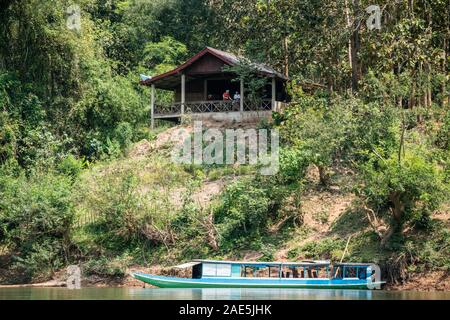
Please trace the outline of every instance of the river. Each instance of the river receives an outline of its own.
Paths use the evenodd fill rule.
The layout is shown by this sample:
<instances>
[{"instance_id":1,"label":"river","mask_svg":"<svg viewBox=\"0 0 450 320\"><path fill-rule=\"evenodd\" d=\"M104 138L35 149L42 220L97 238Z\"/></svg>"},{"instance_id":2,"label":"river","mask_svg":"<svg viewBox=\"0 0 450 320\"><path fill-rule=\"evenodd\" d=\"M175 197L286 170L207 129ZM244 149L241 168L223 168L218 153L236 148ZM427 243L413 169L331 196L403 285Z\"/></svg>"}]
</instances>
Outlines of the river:
<instances>
[{"instance_id":1,"label":"river","mask_svg":"<svg viewBox=\"0 0 450 320\"><path fill-rule=\"evenodd\" d=\"M439 300L450 300L450 292L426 292L404 291L379 291L357 290L322 290L300 289L183 289L115 288L85 288L77 290L71 290L64 288L0 288L0 300L79 300Z\"/></svg>"}]
</instances>

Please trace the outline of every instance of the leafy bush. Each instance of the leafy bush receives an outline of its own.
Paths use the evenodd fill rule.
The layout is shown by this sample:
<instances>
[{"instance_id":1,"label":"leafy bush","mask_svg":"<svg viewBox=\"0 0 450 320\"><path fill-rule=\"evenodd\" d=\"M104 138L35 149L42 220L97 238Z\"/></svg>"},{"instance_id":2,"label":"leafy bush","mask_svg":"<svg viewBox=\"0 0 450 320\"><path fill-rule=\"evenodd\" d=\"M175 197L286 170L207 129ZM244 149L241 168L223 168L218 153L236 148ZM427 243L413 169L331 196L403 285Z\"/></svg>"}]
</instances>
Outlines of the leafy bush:
<instances>
[{"instance_id":1,"label":"leafy bush","mask_svg":"<svg viewBox=\"0 0 450 320\"><path fill-rule=\"evenodd\" d=\"M341 258L345 247L345 241L341 240L328 238L321 241L316 241L308 242L302 246L293 250L288 253L289 258L294 259L299 259L304 258L308 259L325 260L335 260Z\"/></svg>"},{"instance_id":2,"label":"leafy bush","mask_svg":"<svg viewBox=\"0 0 450 320\"><path fill-rule=\"evenodd\" d=\"M17 150L17 140L18 128L9 118L7 112L0 112L0 165L11 159L15 158Z\"/></svg>"},{"instance_id":3,"label":"leafy bush","mask_svg":"<svg viewBox=\"0 0 450 320\"><path fill-rule=\"evenodd\" d=\"M263 230L266 225L268 217L270 201L269 196L264 189L248 181L239 181L229 186L222 195L220 204L215 213L215 221L218 226L219 232L224 239L229 240L257 233Z\"/></svg>"},{"instance_id":4,"label":"leafy bush","mask_svg":"<svg viewBox=\"0 0 450 320\"><path fill-rule=\"evenodd\" d=\"M125 255L112 258L103 256L95 258L91 258L83 264L83 272L89 275L95 275L111 277L122 277L126 275L126 270L129 265L131 261L131 257L127 255Z\"/></svg>"},{"instance_id":5,"label":"leafy bush","mask_svg":"<svg viewBox=\"0 0 450 320\"><path fill-rule=\"evenodd\" d=\"M65 260L62 255L64 251L62 244L58 239L47 238L37 242L31 243L25 255L20 255L15 257L15 262L12 267L12 269L25 276L26 280L30 280L33 278L49 279L53 274L53 273L61 269L65 264Z\"/></svg>"},{"instance_id":6,"label":"leafy bush","mask_svg":"<svg viewBox=\"0 0 450 320\"><path fill-rule=\"evenodd\" d=\"M384 207L390 207L392 212L393 217L396 223L401 224L408 221L419 222L426 222L430 214L437 209L439 205L443 200L447 191L443 179L442 169L435 163L428 159L425 154L417 150L406 151L406 153L399 163L398 154L391 154L389 158L385 159L379 158L374 156L369 162L362 166L364 183L362 189L362 193L371 205L378 211Z\"/></svg>"},{"instance_id":7,"label":"leafy bush","mask_svg":"<svg viewBox=\"0 0 450 320\"><path fill-rule=\"evenodd\" d=\"M141 197L137 189L138 180L134 175L130 174L120 175L113 177L107 182L102 187L97 198L94 209L99 216L103 224L107 231L107 235L112 239L121 239L124 241L137 240L141 235L140 230L141 226L140 223L145 213L145 207Z\"/></svg>"},{"instance_id":8,"label":"leafy bush","mask_svg":"<svg viewBox=\"0 0 450 320\"><path fill-rule=\"evenodd\" d=\"M367 154L374 149L381 150L382 154L391 152L397 144L399 123L396 119L394 108L382 107L376 103L366 104L356 99L343 99L337 98L330 100L308 96L301 96L299 100L289 106L277 117L276 121L279 125L282 140L287 150L281 153L281 166L283 172L283 165L287 170L287 176L291 176L297 179L301 170L296 173L288 169L297 167L288 164L297 163L298 169L305 168L310 164L318 166L321 184L327 185L329 176L329 169L335 162L343 160L350 164L367 161Z\"/></svg>"},{"instance_id":9,"label":"leafy bush","mask_svg":"<svg viewBox=\"0 0 450 320\"><path fill-rule=\"evenodd\" d=\"M48 127L39 127L29 130L22 138L18 150L18 157L22 165L26 168L40 167L43 168L54 168L56 164L60 159L61 152L64 146L64 142L60 140L50 131Z\"/></svg>"},{"instance_id":10,"label":"leafy bush","mask_svg":"<svg viewBox=\"0 0 450 320\"><path fill-rule=\"evenodd\" d=\"M114 139L116 139L120 145L121 148L124 149L129 146L132 142L133 136L134 135L132 126L127 122L120 122L114 131Z\"/></svg>"},{"instance_id":11,"label":"leafy bush","mask_svg":"<svg viewBox=\"0 0 450 320\"><path fill-rule=\"evenodd\" d=\"M436 138L436 142L435 142L438 147L443 149L446 150L450 150L450 110L447 112L442 124L439 130Z\"/></svg>"},{"instance_id":12,"label":"leafy bush","mask_svg":"<svg viewBox=\"0 0 450 320\"><path fill-rule=\"evenodd\" d=\"M309 164L310 157L307 151L300 148L282 148L280 151L280 173L279 175L284 182L288 183L292 183L297 182L303 178L305 174L307 168Z\"/></svg>"},{"instance_id":13,"label":"leafy bush","mask_svg":"<svg viewBox=\"0 0 450 320\"><path fill-rule=\"evenodd\" d=\"M84 166L84 165L83 161L79 160L77 160L73 155L69 155L63 160L62 160L58 166L58 170L60 173L73 178L77 178L81 172Z\"/></svg>"},{"instance_id":14,"label":"leafy bush","mask_svg":"<svg viewBox=\"0 0 450 320\"><path fill-rule=\"evenodd\" d=\"M21 270L29 277L50 274L64 263L68 256L70 244L70 230L74 215L71 194L71 183L69 178L48 173L48 174L36 174L27 179L22 173L19 177L7 176L0 176L0 243L8 246L16 258L15 267Z\"/></svg>"},{"instance_id":15,"label":"leafy bush","mask_svg":"<svg viewBox=\"0 0 450 320\"><path fill-rule=\"evenodd\" d=\"M450 229L436 220L430 229L423 239L408 239L406 242L403 250L415 259L418 264L422 264L426 269L440 269L449 272L450 270L450 257L448 254L448 249L450 245Z\"/></svg>"},{"instance_id":16,"label":"leafy bush","mask_svg":"<svg viewBox=\"0 0 450 320\"><path fill-rule=\"evenodd\" d=\"M111 140L108 136L105 143L102 148L103 153L101 155L100 159L113 159L117 158L122 155L122 148L120 144L117 140L113 139Z\"/></svg>"},{"instance_id":17,"label":"leafy bush","mask_svg":"<svg viewBox=\"0 0 450 320\"><path fill-rule=\"evenodd\" d=\"M346 130L346 134L343 154L344 153L348 160L363 163L369 159L374 150L383 156L387 156L396 151L398 147L398 142L400 139L400 117L396 108L376 103L365 104L357 100L343 100L339 102L340 108L351 108L351 121L350 125Z\"/></svg>"}]
</instances>

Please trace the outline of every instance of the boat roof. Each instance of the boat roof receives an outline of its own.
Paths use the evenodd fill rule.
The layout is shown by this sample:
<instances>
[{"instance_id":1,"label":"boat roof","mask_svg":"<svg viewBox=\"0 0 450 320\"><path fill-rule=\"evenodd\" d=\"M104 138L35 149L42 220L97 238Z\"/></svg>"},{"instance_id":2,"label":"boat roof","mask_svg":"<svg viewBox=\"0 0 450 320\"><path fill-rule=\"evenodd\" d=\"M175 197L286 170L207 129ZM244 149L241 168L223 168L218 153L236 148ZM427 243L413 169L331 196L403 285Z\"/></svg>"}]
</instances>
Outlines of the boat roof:
<instances>
[{"instance_id":1,"label":"boat roof","mask_svg":"<svg viewBox=\"0 0 450 320\"><path fill-rule=\"evenodd\" d=\"M228 261L220 260L222 261L212 260L205 260L197 259L192 261L198 263L224 264L231 264L246 265L250 266L255 265L262 266L260 265L270 266L274 266L287 265L292 266L294 265L303 266L307 265L312 266L310 265L317 266L326 266L330 265L330 261L324 260L319 261L309 260L302 261L296 262L270 262L248 261Z\"/></svg>"},{"instance_id":2,"label":"boat roof","mask_svg":"<svg viewBox=\"0 0 450 320\"><path fill-rule=\"evenodd\" d=\"M334 266L363 266L370 266L374 264L372 263L335 263Z\"/></svg>"},{"instance_id":3,"label":"boat roof","mask_svg":"<svg viewBox=\"0 0 450 320\"><path fill-rule=\"evenodd\" d=\"M280 262L282 261L274 262L246 261L238 261L216 260L211 260L195 259L195 260L175 266L172 268L183 269L192 267L196 265L204 263L217 264L229 264L251 266L313 266L330 266L331 262L328 260L306 260L295 262ZM336 267L351 266L360 267L365 266L369 266L374 265L371 263L335 263L334 266Z\"/></svg>"}]
</instances>

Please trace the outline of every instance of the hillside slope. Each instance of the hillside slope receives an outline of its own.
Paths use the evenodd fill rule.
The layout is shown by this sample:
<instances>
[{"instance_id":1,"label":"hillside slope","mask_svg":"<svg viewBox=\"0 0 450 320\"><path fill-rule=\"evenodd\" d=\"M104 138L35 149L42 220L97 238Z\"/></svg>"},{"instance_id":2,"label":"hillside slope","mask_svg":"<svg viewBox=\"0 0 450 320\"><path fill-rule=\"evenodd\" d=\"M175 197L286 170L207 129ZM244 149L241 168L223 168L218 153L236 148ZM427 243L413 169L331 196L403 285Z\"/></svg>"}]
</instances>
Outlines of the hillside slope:
<instances>
[{"instance_id":1,"label":"hillside slope","mask_svg":"<svg viewBox=\"0 0 450 320\"><path fill-rule=\"evenodd\" d=\"M287 198L275 219L270 218L267 230L257 238L251 238L248 243L237 243L224 249L220 245L220 235L210 217L224 190L235 182L254 176L256 169L249 166L209 167L174 165L170 159L171 149L180 139L176 133L177 127L160 133L153 142L143 141L134 145L123 159L96 166L83 174L81 184L90 186L82 195L78 208L80 220L88 223L77 230L75 239L79 246L90 249L90 255L97 250L99 254L114 256L113 261L106 266L99 266L92 262L87 262L88 277L94 284L102 276L120 276L111 283L125 285L139 285L127 276L123 269L171 274L165 267L194 258L234 259L292 261L303 259L324 259L372 262L379 263L382 267L390 288L402 288L426 290L430 289L443 290L449 288L450 276L443 270L428 271L420 265L425 262L396 254L396 247L384 248L375 234L358 197L353 190L355 175L351 170L340 167L333 167L328 187L323 187L320 183L319 172L315 166L309 166L300 197L300 205L295 205L295 198ZM82 216L97 216L104 204L102 197L110 198L105 193L118 191L110 186L129 175L137 178L136 193L140 199L152 204L147 209L157 216L154 228L145 233L152 244L148 247L132 250L128 244L125 249L119 244L99 250L99 240L90 233L89 220ZM191 222L185 221L181 228L188 236L179 234L167 225L173 219L180 219L180 215L186 215L191 219L198 219L203 230L200 234L189 235ZM450 225L448 206L435 213L432 218L443 224L447 230ZM422 250L423 246L419 246L421 236L410 229L411 257L416 254L414 250ZM185 127L185 139L192 132L192 127ZM133 215L144 214L139 210L131 210ZM422 244L430 250L432 243ZM441 256L446 252L433 253ZM344 256L347 240L349 244ZM198 210L193 217L191 212ZM110 272L100 271L108 268Z\"/></svg>"}]
</instances>

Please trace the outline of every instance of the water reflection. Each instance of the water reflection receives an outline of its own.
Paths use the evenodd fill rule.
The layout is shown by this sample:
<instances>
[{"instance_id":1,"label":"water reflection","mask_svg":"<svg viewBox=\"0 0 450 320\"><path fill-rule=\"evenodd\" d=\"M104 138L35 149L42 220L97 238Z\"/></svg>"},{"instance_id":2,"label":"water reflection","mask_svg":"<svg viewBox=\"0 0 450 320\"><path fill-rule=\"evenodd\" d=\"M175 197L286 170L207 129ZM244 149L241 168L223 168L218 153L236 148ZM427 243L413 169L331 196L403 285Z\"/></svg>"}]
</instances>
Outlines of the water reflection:
<instances>
[{"instance_id":1,"label":"water reflection","mask_svg":"<svg viewBox=\"0 0 450 320\"><path fill-rule=\"evenodd\" d=\"M302 289L154 289L132 288L85 288L78 290L70 290L63 288L16 288L8 289L4 288L0 290L0 300L10 299L21 300L397 300L424 299L428 300L439 299L450 300L450 292L423 292L401 291L380 291L358 290L324 290Z\"/></svg>"},{"instance_id":2,"label":"water reflection","mask_svg":"<svg viewBox=\"0 0 450 320\"><path fill-rule=\"evenodd\" d=\"M267 289L263 290L259 289L204 289L199 291L202 300L331 300L340 300L344 299L357 300L372 300L372 291L352 290L319 290L297 289Z\"/></svg>"}]
</instances>

